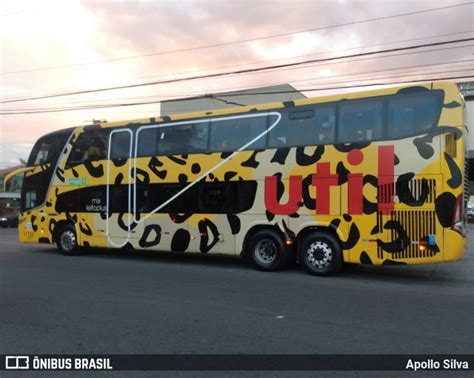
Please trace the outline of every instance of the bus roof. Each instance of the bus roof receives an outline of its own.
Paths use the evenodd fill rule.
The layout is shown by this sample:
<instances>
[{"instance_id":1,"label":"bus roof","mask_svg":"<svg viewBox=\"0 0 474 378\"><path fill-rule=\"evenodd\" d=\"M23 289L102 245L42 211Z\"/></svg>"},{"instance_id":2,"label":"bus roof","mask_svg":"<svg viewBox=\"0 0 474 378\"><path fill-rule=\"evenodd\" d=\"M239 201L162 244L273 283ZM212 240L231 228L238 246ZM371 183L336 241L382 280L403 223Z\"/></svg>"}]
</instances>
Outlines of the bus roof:
<instances>
[{"instance_id":1,"label":"bus roof","mask_svg":"<svg viewBox=\"0 0 474 378\"><path fill-rule=\"evenodd\" d=\"M362 91L347 92L323 96L298 99L287 101L282 101L233 107L218 109L184 113L167 116L166 115L139 119L126 120L80 126L76 127L87 127L100 126L102 128L111 128L129 126L134 124L139 125L180 120L194 119L206 117L248 112L254 110L268 110L282 108L290 106L297 106L318 103L337 101L344 99L348 99L387 95L395 93L400 89L414 87L422 87L428 89L438 88L449 89L459 91L455 83L443 81L437 82L427 82L417 83L413 85L395 85L378 89L374 89Z\"/></svg>"}]
</instances>

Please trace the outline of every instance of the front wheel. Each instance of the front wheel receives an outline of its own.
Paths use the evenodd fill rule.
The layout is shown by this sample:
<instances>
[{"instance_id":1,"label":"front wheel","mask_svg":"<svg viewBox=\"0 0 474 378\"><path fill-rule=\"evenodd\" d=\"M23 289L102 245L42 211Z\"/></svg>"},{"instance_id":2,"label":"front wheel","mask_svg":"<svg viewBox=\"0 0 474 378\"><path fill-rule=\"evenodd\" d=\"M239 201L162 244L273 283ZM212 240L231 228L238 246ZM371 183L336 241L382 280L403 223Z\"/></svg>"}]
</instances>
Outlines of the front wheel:
<instances>
[{"instance_id":1,"label":"front wheel","mask_svg":"<svg viewBox=\"0 0 474 378\"><path fill-rule=\"evenodd\" d=\"M299 249L299 260L307 271L311 274L323 276L337 273L340 269L343 261L342 256L342 251L340 246L336 239L331 235L325 232L315 231L304 238Z\"/></svg>"},{"instance_id":2,"label":"front wheel","mask_svg":"<svg viewBox=\"0 0 474 378\"><path fill-rule=\"evenodd\" d=\"M267 271L275 271L281 269L287 265L290 260L291 253L285 245L280 235L276 231L268 229L269 230L262 230L257 232L253 235L247 252L247 256L250 261L257 269Z\"/></svg>"},{"instance_id":3,"label":"front wheel","mask_svg":"<svg viewBox=\"0 0 474 378\"><path fill-rule=\"evenodd\" d=\"M60 230L56 238L57 244L58 249L65 255L73 255L78 253L79 248L77 242L77 238L76 233L72 225L67 225Z\"/></svg>"}]
</instances>

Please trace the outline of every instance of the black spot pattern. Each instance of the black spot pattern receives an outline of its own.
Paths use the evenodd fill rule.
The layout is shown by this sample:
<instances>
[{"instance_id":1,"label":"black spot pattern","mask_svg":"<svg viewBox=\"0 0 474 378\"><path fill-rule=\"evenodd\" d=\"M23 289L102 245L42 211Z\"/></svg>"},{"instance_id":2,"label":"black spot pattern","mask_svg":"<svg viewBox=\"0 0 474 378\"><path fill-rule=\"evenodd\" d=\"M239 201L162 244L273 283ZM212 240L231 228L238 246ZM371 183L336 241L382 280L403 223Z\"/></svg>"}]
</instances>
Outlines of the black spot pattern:
<instances>
[{"instance_id":1,"label":"black spot pattern","mask_svg":"<svg viewBox=\"0 0 474 378\"><path fill-rule=\"evenodd\" d=\"M312 155L308 155L304 152L305 148L306 147L297 147L296 152L296 161L298 165L302 166L306 166L314 164L321 159L322 155L323 155L325 150L325 146L321 145L322 146L317 146L314 151Z\"/></svg>"},{"instance_id":2,"label":"black spot pattern","mask_svg":"<svg viewBox=\"0 0 474 378\"><path fill-rule=\"evenodd\" d=\"M229 181L238 174L236 173L238 172L233 171L229 171L225 173L224 177L224 181Z\"/></svg>"},{"instance_id":3,"label":"black spot pattern","mask_svg":"<svg viewBox=\"0 0 474 378\"><path fill-rule=\"evenodd\" d=\"M222 158L220 159L225 159L229 157L234 153L232 152L222 152L220 156Z\"/></svg>"},{"instance_id":4,"label":"black spot pattern","mask_svg":"<svg viewBox=\"0 0 474 378\"><path fill-rule=\"evenodd\" d=\"M415 173L410 172L409 173L403 174L398 177L396 184L396 192L398 197L401 202L409 206L420 206L424 204L430 192L428 182L424 177L421 181L421 188L420 193L418 198L415 198L412 194L409 187L409 182L415 177Z\"/></svg>"},{"instance_id":5,"label":"black spot pattern","mask_svg":"<svg viewBox=\"0 0 474 378\"><path fill-rule=\"evenodd\" d=\"M82 221L79 225L80 231L84 234L90 236L92 236L93 233L90 227L87 223L83 225Z\"/></svg>"},{"instance_id":6,"label":"black spot pattern","mask_svg":"<svg viewBox=\"0 0 474 378\"><path fill-rule=\"evenodd\" d=\"M286 234L291 240L295 240L296 238L296 234L289 228L284 220L282 220L282 224Z\"/></svg>"},{"instance_id":7,"label":"black spot pattern","mask_svg":"<svg viewBox=\"0 0 474 378\"><path fill-rule=\"evenodd\" d=\"M65 182L64 175L63 177L64 171L60 168L58 167L55 172L56 176L61 182Z\"/></svg>"},{"instance_id":8,"label":"black spot pattern","mask_svg":"<svg viewBox=\"0 0 474 378\"><path fill-rule=\"evenodd\" d=\"M190 235L188 231L184 229L178 229L173 236L171 244L171 251L176 252L185 252L188 247L189 247L190 239Z\"/></svg>"},{"instance_id":9,"label":"black spot pattern","mask_svg":"<svg viewBox=\"0 0 474 378\"><path fill-rule=\"evenodd\" d=\"M160 243L161 239L161 227L157 224L150 224L145 227L145 228L143 233L139 241L139 246L143 248L146 248L158 245ZM150 234L153 238L149 240Z\"/></svg>"},{"instance_id":10,"label":"black spot pattern","mask_svg":"<svg viewBox=\"0 0 474 378\"><path fill-rule=\"evenodd\" d=\"M197 174L201 172L201 167L198 163L194 163L191 168L191 172L194 174Z\"/></svg>"},{"instance_id":11,"label":"black spot pattern","mask_svg":"<svg viewBox=\"0 0 474 378\"><path fill-rule=\"evenodd\" d=\"M200 245L200 251L203 253L207 253L218 243L219 239L219 233L217 227L213 222L208 219L204 219L198 223L198 227L201 234ZM209 230L212 235L212 240L210 243Z\"/></svg>"},{"instance_id":12,"label":"black spot pattern","mask_svg":"<svg viewBox=\"0 0 474 378\"><path fill-rule=\"evenodd\" d=\"M313 175L309 174L303 179L302 184L302 194L304 206L308 209L313 210L317 209L316 208L316 202L315 198L311 197L310 192L311 187L312 189L312 179Z\"/></svg>"},{"instance_id":13,"label":"black spot pattern","mask_svg":"<svg viewBox=\"0 0 474 378\"><path fill-rule=\"evenodd\" d=\"M393 230L397 233L397 238L389 242L385 242L377 238L377 245L381 248L386 252L391 253L401 252L410 244L410 240L407 233L403 227L398 221L393 220L389 220L384 224L384 229L389 230Z\"/></svg>"},{"instance_id":14,"label":"black spot pattern","mask_svg":"<svg viewBox=\"0 0 474 378\"><path fill-rule=\"evenodd\" d=\"M262 152L262 150L255 150L247 160L241 163L241 166L245 167L256 168L257 168L259 164L256 160L256 157L259 152Z\"/></svg>"},{"instance_id":15,"label":"black spot pattern","mask_svg":"<svg viewBox=\"0 0 474 378\"><path fill-rule=\"evenodd\" d=\"M438 220L441 225L446 228L451 227L453 218L454 211L456 203L456 198L452 193L446 192L438 196L435 201L435 209Z\"/></svg>"},{"instance_id":16,"label":"black spot pattern","mask_svg":"<svg viewBox=\"0 0 474 378\"><path fill-rule=\"evenodd\" d=\"M290 151L290 148L278 148L275 152L275 153L271 160L272 163L277 163L283 165L285 164L287 157Z\"/></svg>"},{"instance_id":17,"label":"black spot pattern","mask_svg":"<svg viewBox=\"0 0 474 378\"><path fill-rule=\"evenodd\" d=\"M182 184L186 184L188 181L188 176L186 174L182 173L183 174L179 174L178 179L179 183Z\"/></svg>"},{"instance_id":18,"label":"black spot pattern","mask_svg":"<svg viewBox=\"0 0 474 378\"><path fill-rule=\"evenodd\" d=\"M450 188L454 189L460 186L462 182L462 176L461 172L459 168L454 160L448 153L444 152L444 156L450 172L451 176L451 178L447 180L447 184L448 184Z\"/></svg>"},{"instance_id":19,"label":"black spot pattern","mask_svg":"<svg viewBox=\"0 0 474 378\"><path fill-rule=\"evenodd\" d=\"M354 247L358 242L360 238L360 233L358 228L355 223L352 223L350 227L349 234L349 235L346 241L341 241L342 247L344 250L348 250Z\"/></svg>"},{"instance_id":20,"label":"black spot pattern","mask_svg":"<svg viewBox=\"0 0 474 378\"><path fill-rule=\"evenodd\" d=\"M36 223L35 222L37 218L35 215L32 215L31 218L31 222L33 231L37 232L36 231L38 230L38 226L34 224Z\"/></svg>"},{"instance_id":21,"label":"black spot pattern","mask_svg":"<svg viewBox=\"0 0 474 378\"><path fill-rule=\"evenodd\" d=\"M414 139L413 142L418 151L418 153L423 159L427 159L431 158L434 154L434 150L432 146L428 143L432 143L433 135L428 134L424 136L417 138Z\"/></svg>"},{"instance_id":22,"label":"black spot pattern","mask_svg":"<svg viewBox=\"0 0 474 378\"><path fill-rule=\"evenodd\" d=\"M104 171L103 164L99 162L97 167L95 167L92 161L85 161L84 164L84 166L88 172L92 177L99 178L104 176Z\"/></svg>"},{"instance_id":23,"label":"black spot pattern","mask_svg":"<svg viewBox=\"0 0 474 378\"><path fill-rule=\"evenodd\" d=\"M152 157L149 162L148 165L148 166L153 173L158 177L161 179L165 179L167 175L167 170L162 170L162 171L157 168L163 166L163 163L156 157Z\"/></svg>"},{"instance_id":24,"label":"black spot pattern","mask_svg":"<svg viewBox=\"0 0 474 378\"><path fill-rule=\"evenodd\" d=\"M53 218L51 218L49 222L49 224L48 228L51 235L54 235L54 233L56 226L57 223L55 219Z\"/></svg>"},{"instance_id":25,"label":"black spot pattern","mask_svg":"<svg viewBox=\"0 0 474 378\"><path fill-rule=\"evenodd\" d=\"M344 165L342 162L337 163L336 172L338 175L338 185L342 185L348 181L348 175L350 172Z\"/></svg>"},{"instance_id":26,"label":"black spot pattern","mask_svg":"<svg viewBox=\"0 0 474 378\"><path fill-rule=\"evenodd\" d=\"M265 211L267 212L265 212L267 220L270 222L275 218L275 215L267 210Z\"/></svg>"},{"instance_id":27,"label":"black spot pattern","mask_svg":"<svg viewBox=\"0 0 474 378\"><path fill-rule=\"evenodd\" d=\"M360 256L360 263L362 264L371 265L373 264L372 261L369 256L365 251L362 251L361 255Z\"/></svg>"},{"instance_id":28,"label":"black spot pattern","mask_svg":"<svg viewBox=\"0 0 474 378\"><path fill-rule=\"evenodd\" d=\"M122 173L119 173L115 178L114 183L117 185L122 183L124 177Z\"/></svg>"},{"instance_id":29,"label":"black spot pattern","mask_svg":"<svg viewBox=\"0 0 474 378\"><path fill-rule=\"evenodd\" d=\"M227 217L232 234L235 235L239 233L241 228L241 223L240 219L237 215L233 214L227 214Z\"/></svg>"},{"instance_id":30,"label":"black spot pattern","mask_svg":"<svg viewBox=\"0 0 474 378\"><path fill-rule=\"evenodd\" d=\"M136 172L134 167L132 170L132 177L135 177L138 183L145 184L151 183L150 182L150 178L148 172L139 168L136 168Z\"/></svg>"},{"instance_id":31,"label":"black spot pattern","mask_svg":"<svg viewBox=\"0 0 474 378\"><path fill-rule=\"evenodd\" d=\"M128 231L128 229L133 230L137 225L137 223L133 222L129 224L129 227L125 224L124 219L125 213L120 213L118 217L118 221L117 221L120 228L125 231Z\"/></svg>"},{"instance_id":32,"label":"black spot pattern","mask_svg":"<svg viewBox=\"0 0 474 378\"><path fill-rule=\"evenodd\" d=\"M169 155L171 156L167 156L168 159L177 164L182 165L186 165L186 163L187 163L185 159L179 158L175 156Z\"/></svg>"}]
</instances>

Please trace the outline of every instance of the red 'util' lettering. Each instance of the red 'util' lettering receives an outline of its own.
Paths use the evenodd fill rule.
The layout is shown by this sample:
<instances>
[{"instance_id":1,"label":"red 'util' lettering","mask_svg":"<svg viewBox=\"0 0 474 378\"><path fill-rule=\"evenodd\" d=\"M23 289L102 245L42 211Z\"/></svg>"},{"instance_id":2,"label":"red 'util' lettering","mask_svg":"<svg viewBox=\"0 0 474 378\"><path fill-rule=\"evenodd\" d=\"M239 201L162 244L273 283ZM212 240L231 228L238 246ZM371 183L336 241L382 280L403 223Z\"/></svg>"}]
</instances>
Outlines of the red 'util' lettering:
<instances>
[{"instance_id":1,"label":"red 'util' lettering","mask_svg":"<svg viewBox=\"0 0 474 378\"><path fill-rule=\"evenodd\" d=\"M288 215L297 212L299 206L298 204L302 197L302 176L289 176L289 183L288 200L286 204L281 204L278 202L277 195L278 178L275 176L267 176L265 179L264 200L266 209L270 212L276 215Z\"/></svg>"},{"instance_id":2,"label":"red 'util' lettering","mask_svg":"<svg viewBox=\"0 0 474 378\"><path fill-rule=\"evenodd\" d=\"M330 162L325 162L323 163L317 163L316 166L317 172L312 178L312 185L317 188L316 197L316 214L330 214L330 186L338 186L338 175L330 173Z\"/></svg>"}]
</instances>

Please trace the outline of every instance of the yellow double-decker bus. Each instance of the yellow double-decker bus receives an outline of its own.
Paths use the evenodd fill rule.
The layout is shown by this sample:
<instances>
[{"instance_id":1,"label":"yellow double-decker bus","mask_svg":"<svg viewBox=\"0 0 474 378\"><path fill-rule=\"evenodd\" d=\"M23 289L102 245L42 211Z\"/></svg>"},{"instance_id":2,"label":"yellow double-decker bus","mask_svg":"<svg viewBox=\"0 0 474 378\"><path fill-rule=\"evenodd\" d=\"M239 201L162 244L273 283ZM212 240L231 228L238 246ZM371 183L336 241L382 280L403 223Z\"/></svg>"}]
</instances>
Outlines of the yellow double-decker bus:
<instances>
[{"instance_id":1,"label":"yellow double-decker bus","mask_svg":"<svg viewBox=\"0 0 474 378\"><path fill-rule=\"evenodd\" d=\"M85 126L57 131L39 138L28 159L22 191L19 239L26 243L56 243L63 254L74 254L86 247L144 249L182 253L211 253L243 255L258 269L270 271L281 269L295 259L310 273L323 276L337 272L343 262L366 264L420 264L459 260L466 250L466 189L464 101L454 83L432 82L417 85L203 112Z\"/></svg>"}]
</instances>

